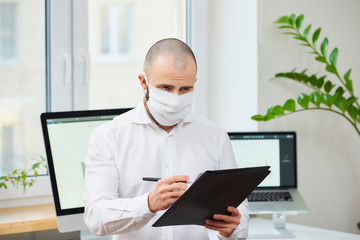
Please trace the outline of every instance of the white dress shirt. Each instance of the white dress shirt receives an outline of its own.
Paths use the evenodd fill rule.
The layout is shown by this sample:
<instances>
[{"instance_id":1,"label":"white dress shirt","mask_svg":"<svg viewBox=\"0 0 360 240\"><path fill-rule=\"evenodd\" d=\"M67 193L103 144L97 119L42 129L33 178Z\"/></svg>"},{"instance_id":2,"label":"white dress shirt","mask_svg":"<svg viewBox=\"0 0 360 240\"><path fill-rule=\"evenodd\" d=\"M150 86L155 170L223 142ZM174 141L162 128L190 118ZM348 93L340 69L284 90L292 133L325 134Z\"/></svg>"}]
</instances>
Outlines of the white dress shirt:
<instances>
[{"instance_id":1,"label":"white dress shirt","mask_svg":"<svg viewBox=\"0 0 360 240\"><path fill-rule=\"evenodd\" d=\"M94 131L91 138L86 159L85 192L84 198L85 210L85 223L92 232L98 235L114 235L114 239L126 239L133 240L150 239L169 240L192 239L209 239L206 228L202 226L191 225L168 227L152 227L153 223L161 216L164 211L160 211L154 214L148 209L148 195L154 188L156 183L143 181L142 177L157 177L162 178L174 175L188 175L193 182L198 174L207 170L227 169L236 167L234 156L227 132L209 120L197 114L192 112L169 133L158 127L149 117L142 102L138 107L115 118L109 123L103 124ZM220 239L242 239L247 237L249 217L247 199L238 208L242 215L240 224L231 236L227 238L219 236Z\"/></svg>"}]
</instances>

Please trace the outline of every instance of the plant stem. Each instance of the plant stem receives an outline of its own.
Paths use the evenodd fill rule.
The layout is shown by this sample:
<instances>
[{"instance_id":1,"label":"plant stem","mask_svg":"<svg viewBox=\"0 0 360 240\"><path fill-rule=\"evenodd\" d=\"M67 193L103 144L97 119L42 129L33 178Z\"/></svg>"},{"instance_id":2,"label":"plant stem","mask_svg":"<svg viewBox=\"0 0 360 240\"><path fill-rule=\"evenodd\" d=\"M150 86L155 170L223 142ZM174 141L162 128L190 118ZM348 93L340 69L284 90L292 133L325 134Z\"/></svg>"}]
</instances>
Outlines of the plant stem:
<instances>
[{"instance_id":1,"label":"plant stem","mask_svg":"<svg viewBox=\"0 0 360 240\"><path fill-rule=\"evenodd\" d=\"M293 113L298 112L309 110L323 110L332 112L337 114L343 117L349 121L350 123L355 129L359 136L360 136L360 130L357 126L355 121L354 123L349 117L347 117L344 113L336 111L332 109L319 107L320 108L314 108L316 107L312 108L300 109L293 112L289 112L284 114L285 115L277 116L278 117L289 115Z\"/></svg>"}]
</instances>

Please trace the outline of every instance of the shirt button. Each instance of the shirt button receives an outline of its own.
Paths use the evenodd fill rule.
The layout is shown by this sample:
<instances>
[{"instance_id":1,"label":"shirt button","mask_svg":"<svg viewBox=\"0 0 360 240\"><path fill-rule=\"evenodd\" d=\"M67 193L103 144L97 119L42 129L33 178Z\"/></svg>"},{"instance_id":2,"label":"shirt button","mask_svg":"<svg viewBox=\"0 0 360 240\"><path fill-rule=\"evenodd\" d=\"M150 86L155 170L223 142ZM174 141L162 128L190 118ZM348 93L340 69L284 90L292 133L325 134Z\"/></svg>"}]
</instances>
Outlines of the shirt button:
<instances>
[{"instance_id":1,"label":"shirt button","mask_svg":"<svg viewBox=\"0 0 360 240\"><path fill-rule=\"evenodd\" d=\"M168 142L168 139L165 139L165 142Z\"/></svg>"},{"instance_id":2,"label":"shirt button","mask_svg":"<svg viewBox=\"0 0 360 240\"><path fill-rule=\"evenodd\" d=\"M165 164L166 169L168 166L168 164Z\"/></svg>"}]
</instances>

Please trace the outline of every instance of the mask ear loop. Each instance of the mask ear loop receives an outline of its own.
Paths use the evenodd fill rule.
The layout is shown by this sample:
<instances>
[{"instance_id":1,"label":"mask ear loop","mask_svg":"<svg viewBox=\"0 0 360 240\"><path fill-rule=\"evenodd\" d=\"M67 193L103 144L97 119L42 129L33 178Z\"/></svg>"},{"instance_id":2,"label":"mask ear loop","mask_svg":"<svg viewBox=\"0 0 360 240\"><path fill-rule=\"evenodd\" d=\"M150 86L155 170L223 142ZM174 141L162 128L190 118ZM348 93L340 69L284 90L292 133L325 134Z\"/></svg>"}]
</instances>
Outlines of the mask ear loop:
<instances>
[{"instance_id":1,"label":"mask ear loop","mask_svg":"<svg viewBox=\"0 0 360 240\"><path fill-rule=\"evenodd\" d=\"M146 75L144 75L147 86L147 87L144 91L145 96L145 100L148 101L149 99L149 86L148 88L149 85Z\"/></svg>"},{"instance_id":2,"label":"mask ear loop","mask_svg":"<svg viewBox=\"0 0 360 240\"><path fill-rule=\"evenodd\" d=\"M149 93L148 89L145 89L144 92L145 96L145 100L148 101L149 99Z\"/></svg>"}]
</instances>

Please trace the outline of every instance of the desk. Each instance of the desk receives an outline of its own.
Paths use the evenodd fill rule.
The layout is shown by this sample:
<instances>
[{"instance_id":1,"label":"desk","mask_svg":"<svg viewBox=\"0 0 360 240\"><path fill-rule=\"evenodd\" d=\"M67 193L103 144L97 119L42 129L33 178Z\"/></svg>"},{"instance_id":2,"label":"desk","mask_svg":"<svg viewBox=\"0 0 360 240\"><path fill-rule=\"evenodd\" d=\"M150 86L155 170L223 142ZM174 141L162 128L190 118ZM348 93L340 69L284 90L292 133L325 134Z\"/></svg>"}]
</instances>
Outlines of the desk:
<instances>
[{"instance_id":1,"label":"desk","mask_svg":"<svg viewBox=\"0 0 360 240\"><path fill-rule=\"evenodd\" d=\"M20 233L27 232L39 231L53 229L57 229L57 225L55 211L53 204L47 204L43 205L39 205L20 207L4 208L0 208L0 235Z\"/></svg>"},{"instance_id":2,"label":"desk","mask_svg":"<svg viewBox=\"0 0 360 240\"><path fill-rule=\"evenodd\" d=\"M360 240L360 235L353 234L324 229L295 224L290 223L286 223L286 228L294 234L296 238L262 238L257 240L270 240L268 239L275 240ZM251 218L249 228L249 239L251 239L251 235L255 236L254 235L263 233L261 229L272 228L273 224L272 220L257 218ZM215 235L218 232L211 231L209 233L211 240L219 239Z\"/></svg>"}]
</instances>

